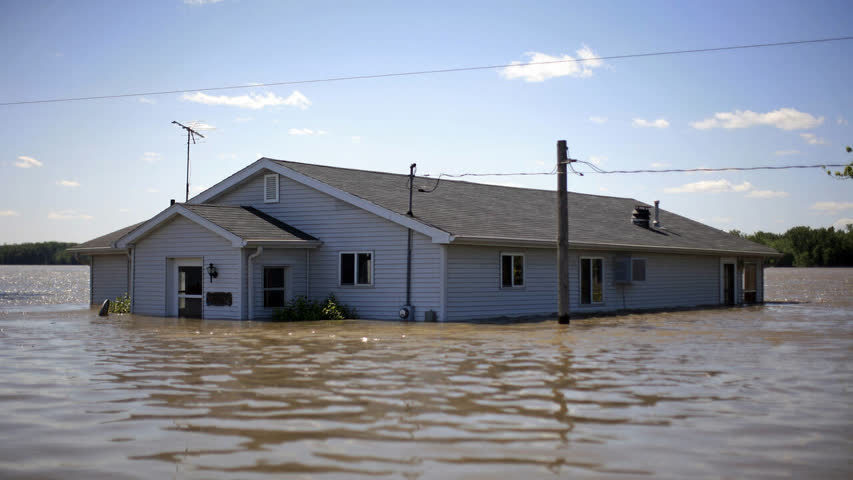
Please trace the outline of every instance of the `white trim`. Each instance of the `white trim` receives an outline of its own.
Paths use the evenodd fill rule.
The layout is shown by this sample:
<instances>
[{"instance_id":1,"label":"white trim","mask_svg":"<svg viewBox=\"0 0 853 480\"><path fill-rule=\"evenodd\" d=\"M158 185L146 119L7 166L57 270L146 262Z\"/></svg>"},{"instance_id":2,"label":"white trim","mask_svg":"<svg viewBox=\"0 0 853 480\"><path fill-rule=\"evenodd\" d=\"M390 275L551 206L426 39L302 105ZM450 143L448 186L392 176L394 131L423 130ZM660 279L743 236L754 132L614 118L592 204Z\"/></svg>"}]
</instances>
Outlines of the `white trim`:
<instances>
[{"instance_id":1,"label":"white trim","mask_svg":"<svg viewBox=\"0 0 853 480\"><path fill-rule=\"evenodd\" d=\"M720 305L726 305L725 290L725 265L730 264L734 266L733 289L733 304L737 304L737 259L733 257L721 257L720 260L719 286L720 298Z\"/></svg>"},{"instance_id":2,"label":"white trim","mask_svg":"<svg viewBox=\"0 0 853 480\"><path fill-rule=\"evenodd\" d=\"M439 322L444 322L447 320L448 288L447 289L448 281L448 250L449 246L445 244L438 245L440 249L439 264L440 291L439 308Z\"/></svg>"},{"instance_id":3,"label":"white trim","mask_svg":"<svg viewBox=\"0 0 853 480\"><path fill-rule=\"evenodd\" d=\"M345 288L368 288L374 286L375 266L375 255L374 251L368 250L362 250L358 251L338 251L338 287ZM354 259L353 284L342 284L341 271L342 262L341 257L345 254L354 254ZM358 283L358 254L370 254L370 274L369 283L366 284Z\"/></svg>"},{"instance_id":4,"label":"white trim","mask_svg":"<svg viewBox=\"0 0 853 480\"><path fill-rule=\"evenodd\" d=\"M500 252L499 274L500 272L499 281L499 288L502 290L514 290L526 288L526 257L524 253L520 252ZM517 286L515 283L514 272L510 272L511 285L507 286L503 285L503 258L507 256L511 258L512 269L514 267L515 257L519 256L522 257L522 284Z\"/></svg>"},{"instance_id":5,"label":"white trim","mask_svg":"<svg viewBox=\"0 0 853 480\"><path fill-rule=\"evenodd\" d=\"M264 203L279 203L279 175L276 173L272 174L268 174L264 175L263 179L264 191L264 197L263 199ZM274 197L270 197L268 194L268 182L267 180L271 178L275 180L274 191Z\"/></svg>"},{"instance_id":6,"label":"white trim","mask_svg":"<svg viewBox=\"0 0 853 480\"><path fill-rule=\"evenodd\" d=\"M578 277L579 281L578 286L578 305L582 308L586 308L583 306L593 306L604 305L606 300L605 296L606 288L605 258L598 256L580 256L578 264ZM595 260L601 260L601 302L595 302L593 296L594 289L593 282L593 264L591 260L590 265L590 303L583 303L582 290L582 263L584 259Z\"/></svg>"},{"instance_id":7,"label":"white trim","mask_svg":"<svg viewBox=\"0 0 853 480\"><path fill-rule=\"evenodd\" d=\"M204 318L205 308L204 296L205 292L204 283L204 278L205 274L203 257L166 257L172 260L172 272L170 272L172 279L171 285L173 290L170 292L172 303L168 304L175 309L167 313L169 317L178 317L180 313L179 300L182 296L179 292L179 268L185 266L202 268L201 273L202 293L198 295L191 295L183 294L183 298L196 298L200 300L201 306L201 318Z\"/></svg>"},{"instance_id":8,"label":"white trim","mask_svg":"<svg viewBox=\"0 0 853 480\"><path fill-rule=\"evenodd\" d=\"M133 242L144 236L162 224L176 215L180 215L197 224L221 236L231 242L232 246L238 248L243 246L243 240L238 236L226 230L212 222L192 212L179 204L174 204L136 229L116 241L115 244L118 248L125 248L134 244Z\"/></svg>"},{"instance_id":9,"label":"white trim","mask_svg":"<svg viewBox=\"0 0 853 480\"><path fill-rule=\"evenodd\" d=\"M430 237L433 243L449 243L453 239L449 233L435 227L429 226L406 215L397 213L315 179L295 171L266 158L262 158L193 198L188 203L195 204L204 203L211 199L224 193L236 185L248 179L258 172L265 169L276 173L369 212L383 218Z\"/></svg>"}]
</instances>

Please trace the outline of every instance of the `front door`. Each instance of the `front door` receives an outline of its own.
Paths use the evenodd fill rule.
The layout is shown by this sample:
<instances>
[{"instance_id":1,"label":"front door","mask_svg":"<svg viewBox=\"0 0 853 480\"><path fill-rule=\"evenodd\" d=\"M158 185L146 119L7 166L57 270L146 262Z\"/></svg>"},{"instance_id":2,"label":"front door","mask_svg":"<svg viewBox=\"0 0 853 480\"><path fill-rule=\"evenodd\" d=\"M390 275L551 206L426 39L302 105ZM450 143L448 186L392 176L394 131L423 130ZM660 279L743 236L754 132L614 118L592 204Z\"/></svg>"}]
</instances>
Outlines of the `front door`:
<instances>
[{"instance_id":1,"label":"front door","mask_svg":"<svg viewBox=\"0 0 853 480\"><path fill-rule=\"evenodd\" d=\"M202 283L203 281L201 260L197 261L176 261L177 277L175 284L177 289L177 317L202 318Z\"/></svg>"},{"instance_id":2,"label":"front door","mask_svg":"<svg viewBox=\"0 0 853 480\"><path fill-rule=\"evenodd\" d=\"M723 281L724 285L724 301L726 305L735 305L735 264L724 264L724 277Z\"/></svg>"}]
</instances>

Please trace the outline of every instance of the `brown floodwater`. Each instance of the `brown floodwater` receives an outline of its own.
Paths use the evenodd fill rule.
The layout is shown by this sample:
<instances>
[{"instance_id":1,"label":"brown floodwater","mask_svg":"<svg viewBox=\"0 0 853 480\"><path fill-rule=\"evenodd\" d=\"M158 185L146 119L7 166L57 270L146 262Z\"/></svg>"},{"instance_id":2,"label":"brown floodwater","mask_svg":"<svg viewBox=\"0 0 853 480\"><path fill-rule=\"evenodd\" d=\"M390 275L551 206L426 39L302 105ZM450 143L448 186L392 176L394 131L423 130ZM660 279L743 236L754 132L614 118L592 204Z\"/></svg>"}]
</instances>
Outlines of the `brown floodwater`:
<instances>
[{"instance_id":1,"label":"brown floodwater","mask_svg":"<svg viewBox=\"0 0 853 480\"><path fill-rule=\"evenodd\" d=\"M0 309L0 478L76 479L173 478L179 479L366 478L413 479L486 478L849 478L853 472L853 395L853 269L771 269L766 272L767 298L779 301L765 306L591 318L563 326L551 321L511 324L426 324L356 321L279 324L271 323L180 320L121 315L99 318L93 310Z\"/></svg>"}]
</instances>

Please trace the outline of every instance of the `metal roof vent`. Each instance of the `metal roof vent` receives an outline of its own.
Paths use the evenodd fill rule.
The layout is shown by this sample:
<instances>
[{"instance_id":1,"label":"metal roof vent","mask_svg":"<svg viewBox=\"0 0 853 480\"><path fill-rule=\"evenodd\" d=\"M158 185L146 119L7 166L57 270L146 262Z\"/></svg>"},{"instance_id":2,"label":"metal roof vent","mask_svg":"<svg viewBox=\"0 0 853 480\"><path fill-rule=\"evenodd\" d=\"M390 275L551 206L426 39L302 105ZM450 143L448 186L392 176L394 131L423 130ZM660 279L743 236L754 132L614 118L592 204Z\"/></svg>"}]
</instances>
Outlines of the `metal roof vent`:
<instances>
[{"instance_id":1,"label":"metal roof vent","mask_svg":"<svg viewBox=\"0 0 853 480\"><path fill-rule=\"evenodd\" d=\"M650 228L650 220L651 216L650 211L648 206L636 205L632 213L632 222L633 224L647 229Z\"/></svg>"}]
</instances>

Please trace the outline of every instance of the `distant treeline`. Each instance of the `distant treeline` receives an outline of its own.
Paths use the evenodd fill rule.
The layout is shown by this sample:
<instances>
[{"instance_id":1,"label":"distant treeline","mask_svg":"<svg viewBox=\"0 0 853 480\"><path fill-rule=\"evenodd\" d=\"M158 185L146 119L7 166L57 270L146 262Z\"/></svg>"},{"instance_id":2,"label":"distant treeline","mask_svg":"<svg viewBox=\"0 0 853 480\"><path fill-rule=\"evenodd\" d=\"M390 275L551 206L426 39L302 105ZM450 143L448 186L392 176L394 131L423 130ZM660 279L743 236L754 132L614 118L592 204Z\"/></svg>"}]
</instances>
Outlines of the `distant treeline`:
<instances>
[{"instance_id":1,"label":"distant treeline","mask_svg":"<svg viewBox=\"0 0 853 480\"><path fill-rule=\"evenodd\" d=\"M847 225L845 230L837 230L832 227L815 229L805 226L794 227L782 234L769 233L760 231L750 235L745 234L737 230L730 231L730 233L773 248L785 254L780 258L767 260L768 265L783 266L808 267L819 266L853 266L853 225Z\"/></svg>"},{"instance_id":2,"label":"distant treeline","mask_svg":"<svg viewBox=\"0 0 853 480\"><path fill-rule=\"evenodd\" d=\"M81 263L74 258L73 254L66 251L66 249L75 245L75 243L63 242L52 242L45 242L0 245L0 264L13 265L76 265Z\"/></svg>"}]
</instances>

